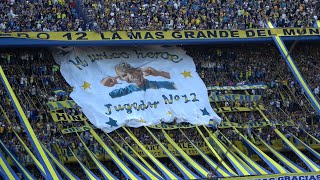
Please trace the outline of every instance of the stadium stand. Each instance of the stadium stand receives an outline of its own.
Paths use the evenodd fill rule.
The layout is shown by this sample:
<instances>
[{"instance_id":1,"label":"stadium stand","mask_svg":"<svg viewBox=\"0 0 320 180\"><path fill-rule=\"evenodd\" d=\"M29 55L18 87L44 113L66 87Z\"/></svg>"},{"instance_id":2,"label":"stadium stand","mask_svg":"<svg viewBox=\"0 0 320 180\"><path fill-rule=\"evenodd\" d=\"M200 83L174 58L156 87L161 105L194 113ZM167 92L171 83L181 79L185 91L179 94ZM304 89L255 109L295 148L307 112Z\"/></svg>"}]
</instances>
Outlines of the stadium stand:
<instances>
[{"instance_id":1,"label":"stadium stand","mask_svg":"<svg viewBox=\"0 0 320 180\"><path fill-rule=\"evenodd\" d=\"M294 135L311 147L316 147L319 151L319 146L306 132L320 140L320 119L305 96L303 91L290 72L282 58L278 53L275 46L267 44L262 44L258 46L246 45L213 47L207 46L187 46L183 47L189 55L193 57L199 74L205 83L207 87L218 86L227 86L260 83L267 85L267 89L233 90L208 90L209 97L232 94L247 95L258 95L262 98L258 101L211 101L212 108L230 107L230 112L218 112L225 122L241 124L253 124L239 130L244 136L238 134L238 130L231 126L219 127L217 131L213 129L208 132L201 126L199 130L204 133L204 137L209 137L211 133L233 151L227 140L235 144L237 148L244 151L262 167L269 171L274 171L262 158L254 154L244 139L248 139L264 151L279 164L286 165L282 161L277 159L263 144L262 139L268 144L282 152L284 156L305 169L309 167L292 151L288 152L290 147L284 141L273 129L277 126L281 132L294 144L299 144ZM46 105L50 101L70 100L69 94L72 90L61 75L59 70L48 50L44 49L22 48L24 49L2 49L0 53L0 61L5 73L27 116L39 140L61 161L67 164L69 169L82 179L86 179L86 175L80 171L72 152L101 178L103 177L90 158L83 144L75 133L60 133L64 129L84 126L83 121L55 122L50 115L50 111ZM12 103L6 93L3 85L1 85L0 94L1 106L0 133L0 139L17 158L38 179L44 178L39 170L35 165L34 161L21 142L18 137L34 152L30 141L14 110ZM293 54L302 73L317 96L319 91L319 76L317 67L319 46L301 44ZM85 144L117 178L122 179L126 178L89 131L78 132ZM206 144L196 128L186 128L181 131L177 129L166 131L175 143L196 143L200 145ZM137 143L123 130L118 130L107 135L99 130L95 129L105 144L111 147L116 146L108 136L122 147L132 146L137 149ZM157 145L156 141L145 128L129 129L143 145ZM179 176L184 176L169 158L159 158L162 163ZM210 170L212 177L217 175L214 169L208 165L202 156L192 156L198 163ZM152 129L152 133L164 144L171 144L161 130ZM75 108L61 110L69 115L74 116L82 114L81 108L77 106ZM275 123L270 126L261 126L255 127L254 123L264 121L266 117ZM240 107L245 108L262 107L266 110L253 111L239 111ZM197 173L187 161L179 156L179 160L195 173ZM144 176L132 164L128 163L129 168L142 177ZM312 1L304 1L296 4L304 6L312 5ZM114 148L117 155L127 161L119 149ZM220 165L224 162L212 155L208 155ZM304 153L310 158L314 156L304 148ZM135 9L139 3L126 4ZM319 159L312 158L316 164L320 164ZM93 2L87 2L86 7L90 4L94 7ZM58 87L64 92L55 92ZM295 3L288 1L287 7ZM226 162L226 165L232 167L231 162ZM118 3L116 5L109 9L117 9ZM285 6L282 2L277 8ZM218 2L219 6L226 3ZM97 7L105 6L98 3ZM166 4L176 3L171 1ZM255 6L251 3L250 8ZM234 9L238 6L236 2ZM220 155L224 154L219 150ZM95 14L91 14L95 19Z\"/></svg>"},{"instance_id":2,"label":"stadium stand","mask_svg":"<svg viewBox=\"0 0 320 180\"><path fill-rule=\"evenodd\" d=\"M37 31L41 32L56 31L75 31L85 29L84 21L77 11L77 1L72 0L63 1L65 0L54 1L48 0L50 1L1 1L1 23L0 25L1 31L10 32L20 32Z\"/></svg>"},{"instance_id":3,"label":"stadium stand","mask_svg":"<svg viewBox=\"0 0 320 180\"><path fill-rule=\"evenodd\" d=\"M320 179L320 121L319 110L314 103L320 100L319 45L315 43L298 43L290 41L287 45L295 44L291 56L306 81L305 87L288 66L287 56L279 53L279 36L292 40L308 39L319 40L319 2L312 0L273 0L269 1L239 0L167 0L161 1L143 0L4 0L0 2L0 46L5 46L0 51L0 64L8 81L22 108L20 113L8 86L3 80L0 85L0 179L178 179L214 179L230 177L248 179L289 178L291 174L302 177ZM130 47L140 44L152 46L154 42L165 45L175 44L193 58L197 72L207 87L210 104L213 109L222 119L221 125L211 121L208 127L182 123L176 118L170 123L163 122L155 126L135 128L123 127L107 134L93 125L85 116L81 107L73 102L70 96L74 89L67 83L53 57L53 50L45 46L86 45L105 45L127 43ZM49 103L68 102L67 106L53 110ZM21 115L22 111L26 116L26 120L32 125L29 130ZM315 96L314 100L307 91L308 85ZM286 29L276 29L273 35L269 29L273 27ZM267 44L267 39L273 39L276 44ZM204 45L209 42L216 41L214 45ZM30 129L35 132L35 136L30 135ZM228 42L233 43L226 45L218 44ZM258 44L246 44L254 41ZM13 44L20 47L9 47Z\"/></svg>"},{"instance_id":4,"label":"stadium stand","mask_svg":"<svg viewBox=\"0 0 320 180\"><path fill-rule=\"evenodd\" d=\"M92 30L173 30L218 29L227 29L231 30L238 29L265 28L264 20L267 18L274 22L277 27L313 27L314 22L318 19L318 14L314 14L316 1L245 1L236 0L226 1L213 0L205 1L200 0L190 1L183 0L171 1L127 1L129 2L117 1L107 2L91 0L81 2L87 17L91 22L90 26Z\"/></svg>"},{"instance_id":5,"label":"stadium stand","mask_svg":"<svg viewBox=\"0 0 320 180\"><path fill-rule=\"evenodd\" d=\"M56 0L40 1L36 0L24 1L9 0L1 2L1 18L0 29L5 32L48 31L86 31L133 30L185 30L208 29L226 29L230 30L241 29L262 28L266 27L264 21L267 19L271 21L278 27L313 27L319 15L316 11L316 0L296 1L292 0L288 1L250 1L232 0L228 1L212 0L197 0L191 1L181 0L155 1L151 0L115 1L81 0Z\"/></svg>"}]
</instances>

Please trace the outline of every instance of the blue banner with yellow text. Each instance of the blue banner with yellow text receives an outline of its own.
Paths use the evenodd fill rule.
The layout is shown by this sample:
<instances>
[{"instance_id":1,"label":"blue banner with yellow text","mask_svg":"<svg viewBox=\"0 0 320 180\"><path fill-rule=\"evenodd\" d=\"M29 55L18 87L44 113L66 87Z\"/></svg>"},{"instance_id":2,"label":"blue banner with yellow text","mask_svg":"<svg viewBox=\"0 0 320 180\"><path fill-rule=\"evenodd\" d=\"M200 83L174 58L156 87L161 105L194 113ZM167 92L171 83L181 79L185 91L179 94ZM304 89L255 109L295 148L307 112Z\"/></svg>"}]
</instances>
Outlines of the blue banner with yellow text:
<instances>
[{"instance_id":1,"label":"blue banner with yellow text","mask_svg":"<svg viewBox=\"0 0 320 180\"><path fill-rule=\"evenodd\" d=\"M214 95L209 97L209 101L211 102L215 102L230 101L241 101L239 102L252 101L257 102L261 100L261 95L250 95L234 94L222 94L220 95Z\"/></svg>"}]
</instances>

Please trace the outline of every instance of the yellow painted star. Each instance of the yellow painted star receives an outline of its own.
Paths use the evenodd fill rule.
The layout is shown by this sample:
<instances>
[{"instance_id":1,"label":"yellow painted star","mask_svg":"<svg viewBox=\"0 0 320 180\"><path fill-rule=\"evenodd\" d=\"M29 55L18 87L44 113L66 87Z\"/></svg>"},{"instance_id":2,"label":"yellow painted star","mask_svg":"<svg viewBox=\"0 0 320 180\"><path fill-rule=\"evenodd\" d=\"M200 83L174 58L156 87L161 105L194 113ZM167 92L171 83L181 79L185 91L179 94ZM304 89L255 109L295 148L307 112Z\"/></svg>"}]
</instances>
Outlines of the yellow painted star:
<instances>
[{"instance_id":1,"label":"yellow painted star","mask_svg":"<svg viewBox=\"0 0 320 180\"><path fill-rule=\"evenodd\" d=\"M191 72L190 71L186 71L184 70L181 74L185 77L183 78L192 77L191 74Z\"/></svg>"},{"instance_id":2,"label":"yellow painted star","mask_svg":"<svg viewBox=\"0 0 320 180\"><path fill-rule=\"evenodd\" d=\"M146 121L144 121L141 117L139 120L140 123L146 123Z\"/></svg>"},{"instance_id":3,"label":"yellow painted star","mask_svg":"<svg viewBox=\"0 0 320 180\"><path fill-rule=\"evenodd\" d=\"M91 88L91 84L89 84L89 83L84 81L83 85L81 87L85 89L83 90L89 89L87 88Z\"/></svg>"},{"instance_id":4,"label":"yellow painted star","mask_svg":"<svg viewBox=\"0 0 320 180\"><path fill-rule=\"evenodd\" d=\"M166 114L170 115L171 117L172 115L171 110L170 112L169 110Z\"/></svg>"}]
</instances>

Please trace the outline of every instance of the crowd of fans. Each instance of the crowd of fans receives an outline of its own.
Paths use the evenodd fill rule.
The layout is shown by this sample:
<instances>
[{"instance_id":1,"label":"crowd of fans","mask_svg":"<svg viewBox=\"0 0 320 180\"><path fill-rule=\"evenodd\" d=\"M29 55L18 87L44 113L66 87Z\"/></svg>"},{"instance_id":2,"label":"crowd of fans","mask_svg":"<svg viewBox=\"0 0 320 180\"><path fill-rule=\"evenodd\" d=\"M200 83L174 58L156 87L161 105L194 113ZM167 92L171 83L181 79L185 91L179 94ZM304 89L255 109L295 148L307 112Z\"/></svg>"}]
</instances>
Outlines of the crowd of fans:
<instances>
[{"instance_id":1,"label":"crowd of fans","mask_svg":"<svg viewBox=\"0 0 320 180\"><path fill-rule=\"evenodd\" d=\"M168 0L164 1L146 0L134 0L126 1L114 0L110 1L92 0L47 0L43 1L37 0L6 0L0 2L0 30L8 32L33 31L86 31L133 30L184 30L207 29L233 29L265 28L265 19L271 20L278 27L313 27L319 15L317 11L316 0L279 0L265 1L243 0Z\"/></svg>"},{"instance_id":2,"label":"crowd of fans","mask_svg":"<svg viewBox=\"0 0 320 180\"><path fill-rule=\"evenodd\" d=\"M314 143L305 132L305 130L320 140L320 121L300 87L291 74L284 61L274 46L268 45L252 46L244 45L242 46L201 47L193 46L183 47L194 60L199 74L203 79L207 87L214 86L220 86L261 83L265 84L269 87L263 90L233 91L208 91L209 96L220 94L241 94L262 95L262 100L255 102L234 102L230 101L222 102L212 102L212 107L255 107L262 104L266 110L262 111L270 121L292 122L296 125L290 127L282 126L277 126L288 138L292 138L291 133L299 137L308 144ZM90 164L90 158L84 148L83 144L75 133L63 134L59 131L66 128L83 126L83 122L54 122L46 105L47 101L70 100L69 94L72 90L65 81L59 71L59 67L54 62L47 49L2 49L0 53L0 63L32 126L38 138L52 153L63 161L69 162L72 156L70 151L72 150L80 160ZM15 134L19 135L29 148L34 152L23 127L20 123L12 104L2 84L0 84L0 101L5 113L0 112L0 139L18 158L22 163L28 165L28 168L40 178L40 172L33 165L33 160ZM319 74L317 70L319 46L298 46L299 51L293 53L298 66L315 93L319 87ZM261 144L258 137L263 138L269 145L274 145L282 141L273 130L276 125L254 128L249 127L240 129L240 131L260 148ZM88 131L79 133L79 135L92 152L103 159L108 159L105 164L117 177L124 178L122 173L110 159L104 150ZM265 121L265 117L258 111L250 111L248 112L232 112L219 114L225 122L241 123ZM128 144L136 148L136 143L122 129L108 135L119 144L124 147ZM132 132L142 144L147 145L157 144L145 128L134 129L130 128ZM218 137L227 145L221 134L225 135L231 142L242 141L241 137L231 128L211 129L211 132L217 131ZM204 141L195 128L190 128L182 130L192 142L202 144ZM168 135L177 143L187 143L190 141L178 130L167 130ZM161 143L168 143L161 130L150 129ZM183 176L169 159L165 158L160 160L177 174ZM108 146L113 147L113 143L109 137L101 131L96 130L100 137ZM62 111L72 115L82 114L80 106L72 109L66 109ZM62 95L58 95L53 92L57 88L63 89L66 93ZM207 164L201 157L197 157L197 161L206 168ZM205 137L209 136L205 129L200 128ZM143 175L133 167L129 166L140 176ZM134 2L130 3L133 9L138 6ZM313 2L304 1L297 4L308 4ZM289 158L303 166L303 162ZM77 172L78 177L84 177L83 173ZM222 6L227 8L226 2L215 1L226 5ZM121 153L115 148L115 152L122 157ZM287 6L292 5L291 1L286 1ZM238 0L233 7L237 7ZM184 164L189 164L181 159ZM68 165L71 169L75 166ZM215 157L211 158L218 161ZM206 5L211 3L202 3Z\"/></svg>"},{"instance_id":3,"label":"crowd of fans","mask_svg":"<svg viewBox=\"0 0 320 180\"><path fill-rule=\"evenodd\" d=\"M56 31L81 31L86 29L84 21L77 10L77 0L45 0L47 1L33 0L29 1L25 0L6 0L0 2L0 30L7 32L16 32L37 31L41 32Z\"/></svg>"},{"instance_id":4,"label":"crowd of fans","mask_svg":"<svg viewBox=\"0 0 320 180\"><path fill-rule=\"evenodd\" d=\"M110 1L90 0L29 0L6 0L0 2L0 32L16 32L37 31L41 32L56 31L94 31L123 30L127 31L136 30L159 30L236 29L265 28L265 20L270 20L278 27L313 27L319 15L315 0L280 0L264 1L242 0L194 0L190 1L180 0L155 1L149 0ZM301 138L308 144L313 143L306 131L320 140L320 119L316 114L301 88L292 75L274 46L268 45L263 45L259 47L221 47L217 48L207 47L185 47L188 54L194 58L199 74L203 79L207 86L221 86L242 84L263 83L267 84L269 88L265 90L248 90L249 94L262 95L262 100L258 102L237 102L229 101L212 103L212 107L253 107L260 104L266 108L265 113L269 120L276 121L292 121L297 126L289 127L278 127L288 138L292 137L291 133ZM83 126L82 122L67 122L59 123L53 122L49 110L46 106L46 102L70 99L68 95L72 90L63 79L47 50L21 49L12 50L7 49L0 52L0 62L39 140L55 155L61 157L63 161L69 161L71 148L80 160L90 163L90 159L78 137L74 133L66 134L60 134L61 129ZM33 164L33 160L19 140L15 133L19 135L28 147L34 152L23 127L20 123L10 100L1 84L0 93L0 101L5 113L0 112L0 138L6 145L30 170L39 179L43 178L40 172ZM320 89L319 58L319 47L311 46L300 46L293 53L293 57L315 95L319 98ZM278 142L279 138L275 133L272 126L242 129L242 133L257 145L261 145L257 137L264 139L267 143L272 145ZM234 112L219 114L224 120L241 124L265 120L261 113L257 111L248 112ZM92 152L103 157L107 157L106 153L89 132L80 132L80 136ZM156 144L155 139L143 128L131 130L143 145ZM120 130L109 135L120 145L125 146L124 140L133 147L137 145L124 131ZM194 128L183 130L192 142L203 143L203 139ZM179 130L167 131L176 143L185 143L189 142ZM227 136L233 142L242 140L231 127L217 131ZM119 169L110 161L105 161L107 168L121 179L125 178ZM182 175L172 162L166 158L160 161L181 177ZM162 143L168 143L162 132L158 130L151 130ZM236 93L246 93L243 91L209 91L209 95ZM98 130L99 135L108 146L114 146L113 142L102 132ZM73 115L81 114L81 107L63 110L68 114ZM80 177L86 178L82 171L76 171L81 167L72 165L68 167ZM56 88L60 88L66 91L66 95L58 96L52 91ZM292 153L288 157L307 169L303 163L294 157ZM203 166L208 166L202 158L195 159ZM134 167L130 166L138 175L143 176ZM225 143L222 136L217 136ZM92 170L101 177L97 170ZM182 162L188 166L186 162L180 158ZM202 129L207 138L207 132Z\"/></svg>"},{"instance_id":5,"label":"crowd of fans","mask_svg":"<svg viewBox=\"0 0 320 180\"><path fill-rule=\"evenodd\" d=\"M276 27L313 27L314 23L317 19L318 15L316 11L316 1L312 0L300 1L288 0L290 1L265 1L219 0L195 0L191 1L181 0L155 1L147 0L129 1L125 2L121 1L111 1L85 0L81 3L87 12L87 16L93 20L91 27L103 30L163 30L218 29L238 29L261 28L265 28L264 20L268 19L275 23Z\"/></svg>"}]
</instances>

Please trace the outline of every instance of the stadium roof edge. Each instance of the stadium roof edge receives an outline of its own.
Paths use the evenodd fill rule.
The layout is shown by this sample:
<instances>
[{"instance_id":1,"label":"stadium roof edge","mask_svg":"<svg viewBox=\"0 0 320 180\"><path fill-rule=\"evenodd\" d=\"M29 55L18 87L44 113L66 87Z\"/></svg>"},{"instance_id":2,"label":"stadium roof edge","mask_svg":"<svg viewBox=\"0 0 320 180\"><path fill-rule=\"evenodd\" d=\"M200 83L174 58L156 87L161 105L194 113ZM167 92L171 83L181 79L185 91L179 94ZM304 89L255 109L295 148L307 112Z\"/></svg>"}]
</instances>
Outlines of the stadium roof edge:
<instances>
[{"instance_id":1,"label":"stadium roof edge","mask_svg":"<svg viewBox=\"0 0 320 180\"><path fill-rule=\"evenodd\" d=\"M62 46L130 46L153 45L190 45L213 44L228 44L257 43L273 43L272 37L266 37L264 38L248 38L242 39L244 38L220 39L200 39L178 40L132 40L112 41L108 40L92 41L69 41L47 40L42 40L19 38L0 38L0 47L39 47ZM296 36L292 37L281 37L285 42L290 41L295 41L297 40L305 42L315 42L320 40L320 36Z\"/></svg>"}]
</instances>

